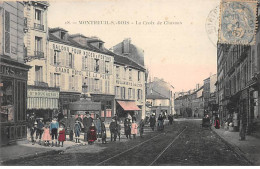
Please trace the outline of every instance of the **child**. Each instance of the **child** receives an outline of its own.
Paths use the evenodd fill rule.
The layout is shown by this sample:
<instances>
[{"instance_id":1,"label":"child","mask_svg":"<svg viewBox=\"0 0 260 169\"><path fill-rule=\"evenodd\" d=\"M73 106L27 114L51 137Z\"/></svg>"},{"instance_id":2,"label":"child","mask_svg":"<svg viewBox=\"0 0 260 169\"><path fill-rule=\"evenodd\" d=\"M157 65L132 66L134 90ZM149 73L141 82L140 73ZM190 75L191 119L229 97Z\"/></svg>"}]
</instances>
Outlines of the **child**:
<instances>
[{"instance_id":1,"label":"child","mask_svg":"<svg viewBox=\"0 0 260 169\"><path fill-rule=\"evenodd\" d=\"M75 140L75 143L80 143L79 140L81 128L82 127L80 122L77 118L74 125Z\"/></svg>"},{"instance_id":2,"label":"child","mask_svg":"<svg viewBox=\"0 0 260 169\"><path fill-rule=\"evenodd\" d=\"M61 147L63 147L63 144L66 139L65 133L65 129L62 124L61 126L60 124L59 133L58 139L59 143L59 147L60 145L60 141L62 143Z\"/></svg>"},{"instance_id":3,"label":"child","mask_svg":"<svg viewBox=\"0 0 260 169\"><path fill-rule=\"evenodd\" d=\"M89 131L87 136L88 144L93 144L94 141L97 140L96 135L96 126L95 128L94 124L93 122L89 128Z\"/></svg>"},{"instance_id":4,"label":"child","mask_svg":"<svg viewBox=\"0 0 260 169\"><path fill-rule=\"evenodd\" d=\"M124 124L125 130L125 134L128 140L129 137L131 140L131 123L129 118L126 118Z\"/></svg>"},{"instance_id":5,"label":"child","mask_svg":"<svg viewBox=\"0 0 260 169\"><path fill-rule=\"evenodd\" d=\"M131 129L131 135L132 133L134 140L136 138L138 125L137 124L135 120L133 118Z\"/></svg>"},{"instance_id":6,"label":"child","mask_svg":"<svg viewBox=\"0 0 260 169\"><path fill-rule=\"evenodd\" d=\"M46 124L44 128L43 137L42 138L44 142L44 146L45 146L49 145L49 141L53 140L51 138L49 126Z\"/></svg>"},{"instance_id":7,"label":"child","mask_svg":"<svg viewBox=\"0 0 260 169\"><path fill-rule=\"evenodd\" d=\"M54 142L55 142L55 146L57 146L57 137L58 133L59 123L58 124L57 119L58 118L54 117L50 125L50 129L52 137L52 148L54 146Z\"/></svg>"},{"instance_id":8,"label":"child","mask_svg":"<svg viewBox=\"0 0 260 169\"><path fill-rule=\"evenodd\" d=\"M106 144L106 129L105 125L103 121L101 121L101 132L102 144Z\"/></svg>"}]
</instances>

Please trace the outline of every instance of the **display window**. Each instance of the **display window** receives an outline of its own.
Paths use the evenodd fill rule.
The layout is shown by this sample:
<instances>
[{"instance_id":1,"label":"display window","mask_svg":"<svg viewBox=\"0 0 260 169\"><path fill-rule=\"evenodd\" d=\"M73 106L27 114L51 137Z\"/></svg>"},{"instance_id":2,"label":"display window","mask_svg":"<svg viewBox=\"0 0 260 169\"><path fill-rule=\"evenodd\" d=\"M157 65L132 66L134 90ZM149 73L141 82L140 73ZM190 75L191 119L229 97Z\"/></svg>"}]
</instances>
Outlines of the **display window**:
<instances>
[{"instance_id":1,"label":"display window","mask_svg":"<svg viewBox=\"0 0 260 169\"><path fill-rule=\"evenodd\" d=\"M14 81L11 79L1 77L0 80L0 106L0 121L3 122L13 122L14 120L14 93L13 91Z\"/></svg>"}]
</instances>

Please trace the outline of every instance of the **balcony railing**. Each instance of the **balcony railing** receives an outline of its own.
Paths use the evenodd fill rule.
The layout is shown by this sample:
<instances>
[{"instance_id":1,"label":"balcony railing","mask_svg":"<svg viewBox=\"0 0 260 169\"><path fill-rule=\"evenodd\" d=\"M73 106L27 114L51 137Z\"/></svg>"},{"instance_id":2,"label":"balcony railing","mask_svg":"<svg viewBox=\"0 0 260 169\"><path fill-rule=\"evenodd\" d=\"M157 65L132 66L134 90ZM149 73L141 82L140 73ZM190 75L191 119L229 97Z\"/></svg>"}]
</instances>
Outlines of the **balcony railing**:
<instances>
[{"instance_id":1,"label":"balcony railing","mask_svg":"<svg viewBox=\"0 0 260 169\"><path fill-rule=\"evenodd\" d=\"M38 51L34 51L35 58L40 58L38 59L43 58L44 58L44 52Z\"/></svg>"},{"instance_id":2,"label":"balcony railing","mask_svg":"<svg viewBox=\"0 0 260 169\"><path fill-rule=\"evenodd\" d=\"M40 30L44 31L44 25L36 23L34 23L34 28Z\"/></svg>"}]
</instances>

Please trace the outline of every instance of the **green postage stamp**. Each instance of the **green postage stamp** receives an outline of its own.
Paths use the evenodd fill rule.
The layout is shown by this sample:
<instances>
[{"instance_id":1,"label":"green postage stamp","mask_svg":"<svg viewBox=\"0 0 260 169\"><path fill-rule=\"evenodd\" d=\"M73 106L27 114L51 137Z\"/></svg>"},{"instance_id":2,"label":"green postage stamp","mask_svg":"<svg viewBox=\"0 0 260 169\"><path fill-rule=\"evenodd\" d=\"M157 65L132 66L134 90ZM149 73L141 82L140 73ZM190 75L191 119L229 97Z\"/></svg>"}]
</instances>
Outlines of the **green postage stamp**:
<instances>
[{"instance_id":1,"label":"green postage stamp","mask_svg":"<svg viewBox=\"0 0 260 169\"><path fill-rule=\"evenodd\" d=\"M256 12L257 8L257 1L255 0L221 0L220 9L220 20L218 40L219 43L229 44L254 45L255 43L255 36L257 25L257 16Z\"/></svg>"}]
</instances>

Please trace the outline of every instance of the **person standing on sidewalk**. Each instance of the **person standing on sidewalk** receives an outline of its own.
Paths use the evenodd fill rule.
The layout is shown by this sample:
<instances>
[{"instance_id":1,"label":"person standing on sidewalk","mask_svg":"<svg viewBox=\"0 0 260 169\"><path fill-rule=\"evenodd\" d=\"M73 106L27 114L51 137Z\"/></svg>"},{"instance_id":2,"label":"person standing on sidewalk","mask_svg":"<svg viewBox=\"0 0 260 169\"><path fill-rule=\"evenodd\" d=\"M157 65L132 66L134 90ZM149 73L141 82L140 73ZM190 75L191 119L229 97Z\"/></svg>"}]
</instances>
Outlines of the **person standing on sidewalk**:
<instances>
[{"instance_id":1,"label":"person standing on sidewalk","mask_svg":"<svg viewBox=\"0 0 260 169\"><path fill-rule=\"evenodd\" d=\"M135 139L138 131L137 130L138 126L135 120L132 121L131 130L131 134L132 134L134 139Z\"/></svg>"},{"instance_id":2,"label":"person standing on sidewalk","mask_svg":"<svg viewBox=\"0 0 260 169\"><path fill-rule=\"evenodd\" d=\"M43 135L42 140L43 138L44 144L44 146L48 146L50 141L51 141L51 137L50 132L49 125L45 124Z\"/></svg>"},{"instance_id":3,"label":"person standing on sidewalk","mask_svg":"<svg viewBox=\"0 0 260 169\"><path fill-rule=\"evenodd\" d=\"M242 112L242 114L240 116L240 128L239 133L240 139L238 140L242 141L246 140L246 119L247 121L246 113Z\"/></svg>"},{"instance_id":4,"label":"person standing on sidewalk","mask_svg":"<svg viewBox=\"0 0 260 169\"><path fill-rule=\"evenodd\" d=\"M91 118L89 112L85 112L86 114L86 118L85 116L83 120L84 132L84 142L87 142L88 140L87 136L89 131L90 126L92 125L93 121L92 116Z\"/></svg>"},{"instance_id":5,"label":"person standing on sidewalk","mask_svg":"<svg viewBox=\"0 0 260 169\"><path fill-rule=\"evenodd\" d=\"M54 146L54 142L55 142L55 146L57 146L57 138L58 134L59 122L58 124L57 119L58 118L54 117L50 125L50 129L52 138L52 148Z\"/></svg>"},{"instance_id":6,"label":"person standing on sidewalk","mask_svg":"<svg viewBox=\"0 0 260 169\"><path fill-rule=\"evenodd\" d=\"M139 129L141 139L143 137L144 127L145 123L143 119L142 118L139 124Z\"/></svg>"},{"instance_id":7,"label":"person standing on sidewalk","mask_svg":"<svg viewBox=\"0 0 260 169\"><path fill-rule=\"evenodd\" d=\"M75 143L80 143L79 139L81 130L82 129L80 121L77 119L76 120L74 126L75 139Z\"/></svg>"},{"instance_id":8,"label":"person standing on sidewalk","mask_svg":"<svg viewBox=\"0 0 260 169\"><path fill-rule=\"evenodd\" d=\"M124 122L124 126L125 134L128 140L129 137L131 140L131 123L129 118L126 118Z\"/></svg>"},{"instance_id":9,"label":"person standing on sidewalk","mask_svg":"<svg viewBox=\"0 0 260 169\"><path fill-rule=\"evenodd\" d=\"M38 119L36 131L36 143L39 137L39 141L38 144L41 145L41 141L43 132L44 128L43 130L44 126L44 125L42 121L42 118Z\"/></svg>"},{"instance_id":10,"label":"person standing on sidewalk","mask_svg":"<svg viewBox=\"0 0 260 169\"><path fill-rule=\"evenodd\" d=\"M61 146L62 148L65 140L66 141L65 129L63 125L60 125L59 132L58 140L59 144L60 147L60 143L62 143Z\"/></svg>"},{"instance_id":11,"label":"person standing on sidewalk","mask_svg":"<svg viewBox=\"0 0 260 169\"><path fill-rule=\"evenodd\" d=\"M29 117L28 122L28 127L30 132L30 136L32 144L34 144L34 134L36 130L37 125L36 127L35 124L36 122L35 115L33 112L32 115Z\"/></svg>"},{"instance_id":12,"label":"person standing on sidewalk","mask_svg":"<svg viewBox=\"0 0 260 169\"><path fill-rule=\"evenodd\" d=\"M100 115L96 115L95 125L97 133L97 138L99 143L100 142L101 134L101 120L99 116Z\"/></svg>"},{"instance_id":13,"label":"person standing on sidewalk","mask_svg":"<svg viewBox=\"0 0 260 169\"><path fill-rule=\"evenodd\" d=\"M101 120L101 132L102 144L106 144L106 128L103 120Z\"/></svg>"},{"instance_id":14,"label":"person standing on sidewalk","mask_svg":"<svg viewBox=\"0 0 260 169\"><path fill-rule=\"evenodd\" d=\"M214 122L214 127L217 129L221 128L220 127L220 122L218 116L216 116Z\"/></svg>"},{"instance_id":15,"label":"person standing on sidewalk","mask_svg":"<svg viewBox=\"0 0 260 169\"><path fill-rule=\"evenodd\" d=\"M116 141L117 135L117 125L114 118L112 118L112 121L109 126L111 137L111 143L113 140Z\"/></svg>"}]
</instances>

